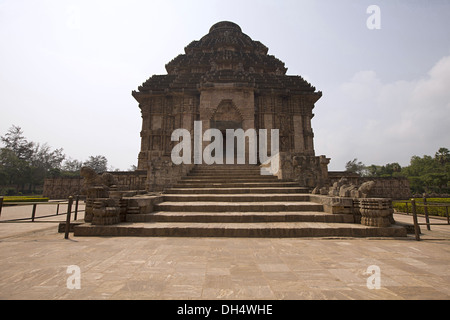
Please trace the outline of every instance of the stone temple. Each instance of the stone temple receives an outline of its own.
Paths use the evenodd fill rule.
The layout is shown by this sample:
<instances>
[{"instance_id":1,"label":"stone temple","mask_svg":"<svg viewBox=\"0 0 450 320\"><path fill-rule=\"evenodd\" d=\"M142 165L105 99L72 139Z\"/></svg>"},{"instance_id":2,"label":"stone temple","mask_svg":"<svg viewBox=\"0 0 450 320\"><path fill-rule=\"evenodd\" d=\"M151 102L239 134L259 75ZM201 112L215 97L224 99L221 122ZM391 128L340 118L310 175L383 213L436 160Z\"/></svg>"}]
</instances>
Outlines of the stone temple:
<instances>
[{"instance_id":1,"label":"stone temple","mask_svg":"<svg viewBox=\"0 0 450 320\"><path fill-rule=\"evenodd\" d=\"M189 44L181 54L166 65L167 75L154 75L132 93L142 112L141 148L138 158L138 171L125 173L105 173L99 175L89 168L82 168L82 194L86 195L85 221L73 227L75 236L270 237L338 237L407 236L407 228L395 224L391 200L385 195L409 188L396 180L364 181L361 177L328 172L329 158L315 155L312 123L314 105L323 95L301 77L288 75L284 63L268 53L267 47L243 33L240 27L234 23L225 21L213 25L204 37ZM180 148L188 161L180 163L173 162L173 152L181 141L173 137L176 130L183 130L182 141L208 151L208 132L214 131L214 143L226 137L228 156L228 142L234 139L228 132L253 132L250 138L238 146L237 150L245 149L245 161L223 164L210 164L201 162L196 154ZM266 163L261 157L257 163L250 150L254 140L265 141L275 152L276 171L272 175L260 174ZM57 180L48 184L59 190L65 189ZM224 146L220 145L214 152L215 156L222 153ZM269 131L278 138L269 140L266 135Z\"/></svg>"},{"instance_id":2,"label":"stone temple","mask_svg":"<svg viewBox=\"0 0 450 320\"><path fill-rule=\"evenodd\" d=\"M175 143L171 141L172 131L181 128L194 132L194 121L202 121L203 132L210 128L220 129L224 134L226 129L264 129L279 129L280 169L277 174L279 179L293 179L301 185L310 188L323 185L327 179L329 159L324 156L316 156L314 148L314 135L311 123L315 104L323 95L300 76L287 75L287 69L284 63L268 53L268 48L260 42L253 40L243 32L237 24L225 21L217 23L210 28L209 33L199 40L191 42L185 49L185 53L178 56L166 65L167 75L155 75L146 81L132 95L139 103L142 115L141 148L138 159L138 170L147 171L147 190L152 191L160 191L172 186L193 167L188 165L173 166L170 155Z\"/></svg>"}]
</instances>

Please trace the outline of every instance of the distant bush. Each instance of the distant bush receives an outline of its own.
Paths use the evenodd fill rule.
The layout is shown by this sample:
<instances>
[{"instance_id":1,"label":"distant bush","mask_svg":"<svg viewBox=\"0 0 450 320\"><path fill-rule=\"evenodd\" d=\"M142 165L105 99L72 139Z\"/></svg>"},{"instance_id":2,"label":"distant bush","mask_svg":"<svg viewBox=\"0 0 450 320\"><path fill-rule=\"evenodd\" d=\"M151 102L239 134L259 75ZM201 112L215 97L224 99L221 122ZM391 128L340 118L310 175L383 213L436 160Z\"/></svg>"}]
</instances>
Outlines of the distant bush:
<instances>
[{"instance_id":1,"label":"distant bush","mask_svg":"<svg viewBox=\"0 0 450 320\"><path fill-rule=\"evenodd\" d=\"M450 198L427 198L427 204L431 204L433 206L428 206L428 213L429 215L446 217L446 206L435 206L433 205L445 204L450 205ZM407 213L406 203L401 201L393 201L393 208L400 212ZM423 198L415 198L416 204L417 204L416 209L417 214L424 214L425 212L423 204ZM412 213L411 203L408 203L408 213Z\"/></svg>"},{"instance_id":2,"label":"distant bush","mask_svg":"<svg viewBox=\"0 0 450 320\"><path fill-rule=\"evenodd\" d=\"M32 196L8 196L4 197L4 203L19 202L25 202L23 203L30 202L48 202L49 200L49 198L40 197Z\"/></svg>"}]
</instances>

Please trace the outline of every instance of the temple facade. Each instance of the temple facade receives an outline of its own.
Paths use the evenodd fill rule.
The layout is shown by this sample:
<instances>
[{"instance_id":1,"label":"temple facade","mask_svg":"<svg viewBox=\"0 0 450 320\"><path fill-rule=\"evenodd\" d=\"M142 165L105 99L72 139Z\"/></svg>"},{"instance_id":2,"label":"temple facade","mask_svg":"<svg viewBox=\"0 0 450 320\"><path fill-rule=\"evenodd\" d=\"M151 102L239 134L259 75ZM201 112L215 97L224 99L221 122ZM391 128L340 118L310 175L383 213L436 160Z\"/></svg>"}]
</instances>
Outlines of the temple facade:
<instances>
[{"instance_id":1,"label":"temple facade","mask_svg":"<svg viewBox=\"0 0 450 320\"><path fill-rule=\"evenodd\" d=\"M254 129L258 133L260 129L279 129L279 169L276 175L281 179L297 181L300 185L312 188L326 184L328 180L328 157L315 155L313 130L311 124L315 104L323 95L300 76L288 74L284 63L268 53L268 48L260 42L253 40L243 32L237 24L224 21L211 26L208 34L199 40L191 42L185 49L185 53L178 56L166 65L167 75L154 75L142 84L132 95L138 101L142 114L141 148L138 158L138 170L147 171L147 191L161 191L172 186L192 169L194 164L175 165L171 159L171 152L177 143L170 138L176 129L187 129L193 138L195 121L201 121L203 131L213 128L225 133L226 129Z\"/></svg>"}]
</instances>

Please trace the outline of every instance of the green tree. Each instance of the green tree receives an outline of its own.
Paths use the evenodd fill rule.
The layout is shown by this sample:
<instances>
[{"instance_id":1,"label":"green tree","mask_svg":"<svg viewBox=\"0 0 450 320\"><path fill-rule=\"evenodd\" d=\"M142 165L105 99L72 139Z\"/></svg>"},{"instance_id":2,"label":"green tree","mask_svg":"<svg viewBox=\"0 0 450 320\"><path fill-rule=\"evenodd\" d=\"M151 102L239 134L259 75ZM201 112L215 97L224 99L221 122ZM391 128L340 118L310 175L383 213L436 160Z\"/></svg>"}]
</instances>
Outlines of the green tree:
<instances>
[{"instance_id":1,"label":"green tree","mask_svg":"<svg viewBox=\"0 0 450 320\"><path fill-rule=\"evenodd\" d=\"M434 159L432 156L424 155L423 157L413 156L408 167L403 168L402 174L408 178L410 182L411 188L414 193L433 192L448 193L450 185L450 169L449 152L447 148L440 148L438 152L436 153Z\"/></svg>"},{"instance_id":2,"label":"green tree","mask_svg":"<svg viewBox=\"0 0 450 320\"><path fill-rule=\"evenodd\" d=\"M440 148L436 154L435 155L435 159L443 166L448 163L450 162L450 151L446 148Z\"/></svg>"},{"instance_id":3,"label":"green tree","mask_svg":"<svg viewBox=\"0 0 450 320\"><path fill-rule=\"evenodd\" d=\"M65 157L63 153L63 149L51 150L47 144L39 145L41 144L35 144L35 148L33 153L30 159L31 174L29 182L30 184L30 188L33 192L36 186L43 185L44 179L48 176L57 176L61 168L61 164Z\"/></svg>"},{"instance_id":4,"label":"green tree","mask_svg":"<svg viewBox=\"0 0 450 320\"><path fill-rule=\"evenodd\" d=\"M16 192L20 191L24 193L25 185L30 179L31 170L29 161L34 151L34 142L28 142L23 135L23 132L21 128L13 125L4 136L0 138L5 147L0 149L0 170L7 186L15 186Z\"/></svg>"},{"instance_id":5,"label":"green tree","mask_svg":"<svg viewBox=\"0 0 450 320\"><path fill-rule=\"evenodd\" d=\"M65 161L62 167L62 170L66 172L70 172L74 173L75 172L79 172L82 166L83 166L83 162L78 160L74 160L69 158L69 159Z\"/></svg>"},{"instance_id":6,"label":"green tree","mask_svg":"<svg viewBox=\"0 0 450 320\"><path fill-rule=\"evenodd\" d=\"M0 170L3 177L3 185L8 186L15 186L17 193L19 189L23 191L25 183L28 181L30 171L29 164L24 160L19 158L16 153L12 150L3 147L0 151Z\"/></svg>"},{"instance_id":7,"label":"green tree","mask_svg":"<svg viewBox=\"0 0 450 320\"><path fill-rule=\"evenodd\" d=\"M99 155L97 156L90 156L88 160L83 163L83 167L84 166L92 168L95 172L100 173L108 171L108 161L105 156Z\"/></svg>"},{"instance_id":8,"label":"green tree","mask_svg":"<svg viewBox=\"0 0 450 320\"><path fill-rule=\"evenodd\" d=\"M358 160L356 157L354 160L347 162L345 168L346 168L346 172L351 172L356 173L362 176L365 176L367 171L366 172L366 167L362 162L358 162Z\"/></svg>"},{"instance_id":9,"label":"green tree","mask_svg":"<svg viewBox=\"0 0 450 320\"><path fill-rule=\"evenodd\" d=\"M38 143L30 142L24 137L23 132L21 128L13 125L4 136L1 137L1 142L5 145L0 150L0 172L1 182L3 186L15 186L16 192L25 192L26 185L29 188L26 190L30 192L35 190L36 186L43 185L44 180L47 175L52 174L61 168L61 163L64 159L63 149L52 150L46 143L42 145Z\"/></svg>"},{"instance_id":10,"label":"green tree","mask_svg":"<svg viewBox=\"0 0 450 320\"><path fill-rule=\"evenodd\" d=\"M26 160L30 159L34 151L34 142L28 142L23 135L23 132L21 128L13 125L4 136L0 138L4 144L6 149L13 151L18 158L22 160Z\"/></svg>"}]
</instances>

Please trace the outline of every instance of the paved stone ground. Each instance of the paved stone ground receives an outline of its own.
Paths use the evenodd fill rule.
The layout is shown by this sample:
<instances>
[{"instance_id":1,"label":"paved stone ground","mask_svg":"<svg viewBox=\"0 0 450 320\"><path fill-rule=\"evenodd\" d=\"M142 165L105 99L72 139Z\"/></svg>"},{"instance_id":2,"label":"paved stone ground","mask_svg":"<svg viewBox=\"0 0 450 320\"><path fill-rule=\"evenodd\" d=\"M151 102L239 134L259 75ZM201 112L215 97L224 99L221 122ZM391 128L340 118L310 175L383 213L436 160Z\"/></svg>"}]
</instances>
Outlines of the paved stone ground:
<instances>
[{"instance_id":1,"label":"paved stone ground","mask_svg":"<svg viewBox=\"0 0 450 320\"><path fill-rule=\"evenodd\" d=\"M423 227L422 241L417 242L412 235L405 239L273 239L199 238L98 238L72 237L64 241L64 234L57 234L57 224L50 222L33 223L0 223L0 299L168 299L175 300L220 299L284 299L445 299L450 299L450 226L433 226L430 232ZM380 267L380 289L368 289L367 282L370 275L366 269L373 265ZM80 267L80 289L68 289L67 283L74 274L67 274L68 267L73 265ZM395 219L411 222L412 217L396 215Z\"/></svg>"}]
</instances>

